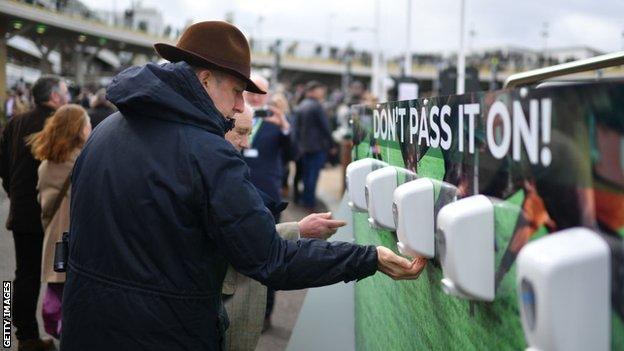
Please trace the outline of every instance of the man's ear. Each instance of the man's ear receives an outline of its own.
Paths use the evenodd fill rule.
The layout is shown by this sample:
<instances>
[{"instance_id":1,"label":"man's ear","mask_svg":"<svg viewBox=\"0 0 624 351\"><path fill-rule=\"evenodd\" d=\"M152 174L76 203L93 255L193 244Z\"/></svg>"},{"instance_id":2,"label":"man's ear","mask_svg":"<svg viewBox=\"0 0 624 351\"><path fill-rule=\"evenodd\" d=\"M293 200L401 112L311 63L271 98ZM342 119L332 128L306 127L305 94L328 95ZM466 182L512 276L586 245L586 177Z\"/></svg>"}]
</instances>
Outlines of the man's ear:
<instances>
[{"instance_id":1,"label":"man's ear","mask_svg":"<svg viewBox=\"0 0 624 351\"><path fill-rule=\"evenodd\" d=\"M50 93L48 101L50 103L56 103L60 98L60 93L57 91L54 90Z\"/></svg>"},{"instance_id":2,"label":"man's ear","mask_svg":"<svg viewBox=\"0 0 624 351\"><path fill-rule=\"evenodd\" d=\"M202 86L207 87L208 84L214 77L213 73L209 70L201 70L197 75L199 80L202 85Z\"/></svg>"}]
</instances>

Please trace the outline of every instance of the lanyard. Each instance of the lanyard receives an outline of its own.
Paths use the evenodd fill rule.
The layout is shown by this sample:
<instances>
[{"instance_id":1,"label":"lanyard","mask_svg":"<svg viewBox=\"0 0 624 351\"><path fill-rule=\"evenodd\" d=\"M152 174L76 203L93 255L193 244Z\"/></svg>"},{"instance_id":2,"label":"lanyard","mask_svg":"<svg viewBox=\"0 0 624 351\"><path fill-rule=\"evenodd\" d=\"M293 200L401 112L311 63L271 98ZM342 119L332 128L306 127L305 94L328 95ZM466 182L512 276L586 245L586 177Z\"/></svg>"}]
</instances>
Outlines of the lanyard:
<instances>
[{"instance_id":1,"label":"lanyard","mask_svg":"<svg viewBox=\"0 0 624 351\"><path fill-rule=\"evenodd\" d=\"M249 138L249 144L250 146L253 145L253 141L258 131L263 123L263 119L259 118L258 118L256 122L253 125L250 137Z\"/></svg>"}]
</instances>

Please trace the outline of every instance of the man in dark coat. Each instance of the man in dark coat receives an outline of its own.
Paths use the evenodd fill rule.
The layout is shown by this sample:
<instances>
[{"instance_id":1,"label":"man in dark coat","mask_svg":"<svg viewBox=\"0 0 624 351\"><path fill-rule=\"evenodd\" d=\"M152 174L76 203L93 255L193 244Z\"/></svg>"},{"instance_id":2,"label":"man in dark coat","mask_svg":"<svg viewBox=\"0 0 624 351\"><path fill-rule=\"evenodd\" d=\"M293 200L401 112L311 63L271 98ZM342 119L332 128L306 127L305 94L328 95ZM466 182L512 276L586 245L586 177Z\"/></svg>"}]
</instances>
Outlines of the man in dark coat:
<instances>
[{"instance_id":1,"label":"man in dark coat","mask_svg":"<svg viewBox=\"0 0 624 351\"><path fill-rule=\"evenodd\" d=\"M63 299L63 327L60 348L65 351L104 350L219 350L228 324L221 298L222 284L228 263L241 273L272 287L280 289L298 289L364 278L380 270L395 278L416 278L424 266L423 260L409 261L382 247L363 246L306 239L288 243L277 235L273 218L249 180L249 171L240 155L222 136L231 128L233 114L243 111L242 90L261 92L249 79L250 57L248 44L241 31L227 22L195 23L185 31L176 46L157 44L156 49L164 57L177 63L132 67L115 77L108 90L108 98L120 111L105 119L92 134L77 161L73 173L69 257L69 266Z\"/></svg>"},{"instance_id":2,"label":"man in dark coat","mask_svg":"<svg viewBox=\"0 0 624 351\"><path fill-rule=\"evenodd\" d=\"M325 96L326 92L326 87L320 83L315 81L311 81L306 86L306 98L298 105L296 113L297 117L296 121L295 136L301 156L302 176L304 187L302 202L304 206L314 209L316 203L315 192L320 172L326 162L327 154L333 143L328 118L321 103Z\"/></svg>"},{"instance_id":3,"label":"man in dark coat","mask_svg":"<svg viewBox=\"0 0 624 351\"><path fill-rule=\"evenodd\" d=\"M35 160L25 142L25 137L42 130L46 120L57 109L68 102L68 92L66 84L56 76L43 76L33 86L32 92L36 107L27 113L13 117L8 123L3 131L0 143L0 175L3 187L10 200L10 210L6 225L7 229L12 231L15 245L16 268L13 292L13 319L16 329L19 350L44 350L53 347L51 341L42 341L39 337L39 331L36 315L36 310L40 287L43 230L41 222L41 210L37 198L38 192L36 188L38 177L37 172L40 162Z\"/></svg>"}]
</instances>

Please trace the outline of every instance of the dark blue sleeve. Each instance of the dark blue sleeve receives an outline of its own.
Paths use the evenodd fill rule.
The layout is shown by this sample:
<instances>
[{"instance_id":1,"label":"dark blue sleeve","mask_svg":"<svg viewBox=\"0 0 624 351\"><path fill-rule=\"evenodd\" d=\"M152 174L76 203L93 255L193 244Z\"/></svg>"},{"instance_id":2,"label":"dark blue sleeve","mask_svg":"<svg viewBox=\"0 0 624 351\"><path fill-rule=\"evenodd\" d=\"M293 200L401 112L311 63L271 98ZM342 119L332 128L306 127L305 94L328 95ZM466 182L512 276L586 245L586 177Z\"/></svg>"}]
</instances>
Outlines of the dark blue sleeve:
<instances>
[{"instance_id":1,"label":"dark blue sleeve","mask_svg":"<svg viewBox=\"0 0 624 351\"><path fill-rule=\"evenodd\" d=\"M258 193L249 180L249 170L242 159L227 142L223 141L220 145L205 145L197 156L199 170L206 193L207 226L217 227L209 232L225 257L237 271L275 289L299 289L327 285L342 281L348 281L365 278L375 273L377 268L377 254L375 246L363 246L340 242L331 242L304 239L297 241L285 241L276 232L273 217L265 207Z\"/></svg>"}]
</instances>

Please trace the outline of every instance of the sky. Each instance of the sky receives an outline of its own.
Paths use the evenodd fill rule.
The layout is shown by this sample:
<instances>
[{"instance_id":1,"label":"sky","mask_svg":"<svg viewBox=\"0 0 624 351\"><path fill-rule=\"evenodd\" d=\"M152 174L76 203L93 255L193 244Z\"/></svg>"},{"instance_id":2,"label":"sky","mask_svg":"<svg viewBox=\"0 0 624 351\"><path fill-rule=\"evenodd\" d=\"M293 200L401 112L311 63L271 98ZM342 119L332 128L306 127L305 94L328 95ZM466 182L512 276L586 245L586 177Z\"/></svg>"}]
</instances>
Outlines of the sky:
<instances>
[{"instance_id":1,"label":"sky","mask_svg":"<svg viewBox=\"0 0 624 351\"><path fill-rule=\"evenodd\" d=\"M224 19L227 12L234 12L234 22L246 35L270 40L279 38L321 43L343 47L351 42L355 48L371 49L375 47L375 26L377 12L379 23L379 46L388 54L393 55L403 52L407 46L407 36L408 0L291 0L287 1L271 0L178 0L174 1L144 0L140 3L146 7L155 7L161 10L167 24L179 29L190 21L194 22L216 19ZM604 52L624 50L624 0L465 0L465 44L468 49L480 49L506 46L521 47L537 50L575 46L588 46ZM446 53L457 50L459 45L460 25L460 0L411 0L411 51L419 53ZM97 0L82 0L86 4L95 9L114 10L121 11L129 6L133 0L113 0L104 2ZM545 30L549 35L544 39Z\"/></svg>"}]
</instances>

